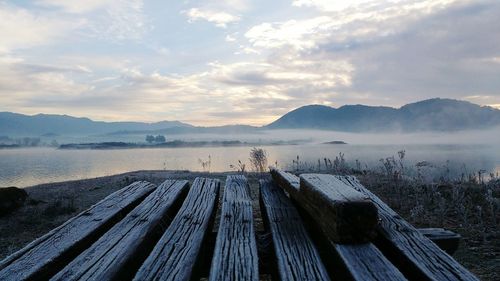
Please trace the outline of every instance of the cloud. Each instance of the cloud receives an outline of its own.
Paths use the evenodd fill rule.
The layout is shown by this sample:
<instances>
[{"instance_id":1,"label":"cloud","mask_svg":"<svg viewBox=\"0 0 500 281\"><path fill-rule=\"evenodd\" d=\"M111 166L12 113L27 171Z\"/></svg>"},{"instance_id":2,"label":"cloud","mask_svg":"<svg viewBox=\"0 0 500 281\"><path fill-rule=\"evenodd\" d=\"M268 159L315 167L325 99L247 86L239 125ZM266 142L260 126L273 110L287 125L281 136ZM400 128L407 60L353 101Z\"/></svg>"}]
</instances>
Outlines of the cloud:
<instances>
[{"instance_id":1,"label":"cloud","mask_svg":"<svg viewBox=\"0 0 500 281\"><path fill-rule=\"evenodd\" d=\"M375 5L361 5L352 11L330 13L320 16L298 20L290 20L282 22L265 22L250 28L244 35L254 47L267 48L274 48L293 47L298 50L313 49L320 45L335 42L346 45L356 41L372 40L379 37L385 37L402 31L408 24L445 8L449 6L453 1L446 0L418 1L402 1L402 3L389 1L377 1ZM339 5L350 6L349 2L330 1Z\"/></svg>"},{"instance_id":2,"label":"cloud","mask_svg":"<svg viewBox=\"0 0 500 281\"><path fill-rule=\"evenodd\" d=\"M90 85L77 81L71 76L88 75L88 70L83 70L80 66L70 67L68 66L62 67L47 65L40 65L25 63L23 59L14 57L8 58L0 56L0 103L4 109L14 107L20 110L25 110L30 111L35 109L37 114L49 100L54 104L66 100L71 99L91 89ZM43 104L38 101L45 101ZM58 103L57 107L62 106Z\"/></svg>"},{"instance_id":3,"label":"cloud","mask_svg":"<svg viewBox=\"0 0 500 281\"><path fill-rule=\"evenodd\" d=\"M56 8L57 16L69 17L84 20L86 23L81 32L91 37L96 37L118 40L140 39L144 33L152 28L151 24L146 17L143 10L144 5L143 0L88 0L84 1L74 0L40 0L35 3L43 7Z\"/></svg>"},{"instance_id":4,"label":"cloud","mask_svg":"<svg viewBox=\"0 0 500 281\"><path fill-rule=\"evenodd\" d=\"M0 3L0 39L0 52L9 52L15 49L24 49L47 44L57 40L61 40L69 32L84 25L85 21L81 19L70 21L63 19L51 17L44 15L36 14L28 10L14 6L8 5L4 3Z\"/></svg>"},{"instance_id":5,"label":"cloud","mask_svg":"<svg viewBox=\"0 0 500 281\"><path fill-rule=\"evenodd\" d=\"M240 16L233 15L226 12L211 10L195 8L191 8L185 13L189 20L189 22L194 22L200 20L204 20L215 24L217 27L226 28L228 24L237 22L240 20Z\"/></svg>"},{"instance_id":6,"label":"cloud","mask_svg":"<svg viewBox=\"0 0 500 281\"><path fill-rule=\"evenodd\" d=\"M131 1L114 0L100 1L70 1L44 0L36 3L48 7L56 7L60 10L34 9L28 9L0 2L0 39L0 53L8 53L19 49L26 50L34 47L50 45L72 40L76 38L90 40L97 37L108 40L140 39L151 27L144 15L142 1L135 0Z\"/></svg>"},{"instance_id":7,"label":"cloud","mask_svg":"<svg viewBox=\"0 0 500 281\"><path fill-rule=\"evenodd\" d=\"M6 4L0 4L0 68L0 107L5 110L33 113L65 113L102 119L155 121L161 119L178 119L203 125L235 123L264 124L297 107L315 103L336 106L355 103L399 106L406 103L436 96L465 99L473 102L495 106L500 105L500 32L497 27L500 10L500 4L495 1L436 0L360 1L334 1L296 0L277 15L271 10L254 14L250 2L240 0L208 1L187 7L186 1L172 14L176 33L169 34L160 23L152 33L150 22L163 23L147 14L142 1L71 1L39 0L32 9ZM186 34L186 17L191 21L205 21L228 30L202 29L206 34ZM124 44L121 40L133 40Z\"/></svg>"},{"instance_id":8,"label":"cloud","mask_svg":"<svg viewBox=\"0 0 500 281\"><path fill-rule=\"evenodd\" d=\"M290 46L300 50L312 48L318 43L318 37L325 36L329 36L323 32L328 31L332 25L332 18L324 16L300 21L292 20L284 22L270 23L263 23L253 27L245 33L245 37L250 41L254 47L271 48L280 48Z\"/></svg>"},{"instance_id":9,"label":"cloud","mask_svg":"<svg viewBox=\"0 0 500 281\"><path fill-rule=\"evenodd\" d=\"M112 0L87 0L83 1L77 0L39 0L35 2L35 3L41 6L50 7L57 7L69 13L79 14L86 13L114 4L118 1Z\"/></svg>"},{"instance_id":10,"label":"cloud","mask_svg":"<svg viewBox=\"0 0 500 281\"><path fill-rule=\"evenodd\" d=\"M497 60L500 50L495 46L499 46L500 35L495 23L500 13L500 4L492 1L477 3L466 1L370 1L370 5L357 5L355 9L346 2L340 13L337 8L323 8L323 15L304 19L279 22L262 23L251 28L245 34L252 49L271 51L270 59L274 56L278 58L289 56L304 62L319 61L336 61L340 59L350 66L350 71L337 72L350 83L337 83L331 87L331 92L342 93L335 96L325 96L325 102L331 102L335 105L350 103L381 104L399 106L408 102L438 96L442 97L459 98L474 93L497 97L489 100L486 104L499 104L500 100L497 90L500 86L500 80L496 79L500 74L500 66ZM333 2L343 4L335 1L296 1L295 5L302 6L306 3L318 5ZM305 88L301 95L308 97L314 96L315 87ZM308 68L301 70L305 72L313 67L314 63Z\"/></svg>"},{"instance_id":11,"label":"cloud","mask_svg":"<svg viewBox=\"0 0 500 281\"><path fill-rule=\"evenodd\" d=\"M376 2L372 0L334 0L336 1L328 0L294 0L292 3L293 6L302 7L313 7L318 9L322 11L339 11L355 6L362 4L366 4L372 2Z\"/></svg>"},{"instance_id":12,"label":"cloud","mask_svg":"<svg viewBox=\"0 0 500 281\"><path fill-rule=\"evenodd\" d=\"M394 105L402 104L406 101L436 97L460 98L473 95L496 97L496 102L490 99L487 104L500 103L499 86L500 66L491 59L500 55L500 49L492 46L500 46L500 31L495 28L500 11L500 4L493 2L477 4L461 4L445 10L441 10L404 26L400 32L387 36L377 38L365 43L361 42L350 48L339 49L335 41L322 47L332 56L339 55L347 58L359 68L353 77L353 85L348 91L371 93L378 96L390 98Z\"/></svg>"}]
</instances>

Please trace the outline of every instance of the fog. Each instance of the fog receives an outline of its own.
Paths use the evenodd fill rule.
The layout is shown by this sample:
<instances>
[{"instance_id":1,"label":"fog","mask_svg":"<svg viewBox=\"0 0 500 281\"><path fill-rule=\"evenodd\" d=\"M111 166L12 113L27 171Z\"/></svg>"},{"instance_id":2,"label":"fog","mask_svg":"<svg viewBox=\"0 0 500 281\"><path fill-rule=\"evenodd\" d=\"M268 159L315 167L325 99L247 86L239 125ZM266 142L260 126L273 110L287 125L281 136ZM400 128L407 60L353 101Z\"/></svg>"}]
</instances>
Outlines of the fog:
<instances>
[{"instance_id":1,"label":"fog","mask_svg":"<svg viewBox=\"0 0 500 281\"><path fill-rule=\"evenodd\" d=\"M500 144L500 127L486 130L475 130L452 132L429 132L407 133L397 133L393 132L381 133L354 133L316 130L282 130L266 131L257 137L260 139L281 140L306 140L313 143L320 143L337 140L352 144L372 145L385 144L491 144L493 145ZM249 136L250 139L258 136Z\"/></svg>"},{"instance_id":2,"label":"fog","mask_svg":"<svg viewBox=\"0 0 500 281\"><path fill-rule=\"evenodd\" d=\"M212 141L235 140L253 143L268 143L280 141L315 144L333 141L343 141L349 144L366 145L370 145L393 144L397 145L442 144L493 145L500 144L500 126L490 129L461 131L453 132L419 132L413 133L391 132L369 133L356 133L321 130L302 130L298 129L282 130L261 130L250 133L231 133L215 134L211 133L165 134L167 141L177 140L190 141ZM74 136L60 136L55 138L58 142L63 143L98 142L107 141L145 142L146 133L142 134L110 135ZM46 142L53 138L45 138Z\"/></svg>"}]
</instances>

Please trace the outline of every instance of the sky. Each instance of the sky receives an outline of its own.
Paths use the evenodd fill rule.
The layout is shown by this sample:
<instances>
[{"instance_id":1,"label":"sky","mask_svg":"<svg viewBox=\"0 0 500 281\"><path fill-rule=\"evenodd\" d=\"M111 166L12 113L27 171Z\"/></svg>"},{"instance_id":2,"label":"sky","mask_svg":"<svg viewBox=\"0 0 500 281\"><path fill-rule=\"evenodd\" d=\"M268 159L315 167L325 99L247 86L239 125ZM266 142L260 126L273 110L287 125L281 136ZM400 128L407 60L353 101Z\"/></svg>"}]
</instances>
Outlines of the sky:
<instances>
[{"instance_id":1,"label":"sky","mask_svg":"<svg viewBox=\"0 0 500 281\"><path fill-rule=\"evenodd\" d=\"M381 105L399 107L407 103L435 97L459 99L500 108L500 1L434 0L353 0L349 1L321 0L214 0L200 1L178 0L85 0L0 1L0 110L29 114L43 113L72 115L107 121L143 121L178 120L197 125L247 124L264 125L293 109L310 104L320 104L338 107L347 104Z\"/></svg>"}]
</instances>

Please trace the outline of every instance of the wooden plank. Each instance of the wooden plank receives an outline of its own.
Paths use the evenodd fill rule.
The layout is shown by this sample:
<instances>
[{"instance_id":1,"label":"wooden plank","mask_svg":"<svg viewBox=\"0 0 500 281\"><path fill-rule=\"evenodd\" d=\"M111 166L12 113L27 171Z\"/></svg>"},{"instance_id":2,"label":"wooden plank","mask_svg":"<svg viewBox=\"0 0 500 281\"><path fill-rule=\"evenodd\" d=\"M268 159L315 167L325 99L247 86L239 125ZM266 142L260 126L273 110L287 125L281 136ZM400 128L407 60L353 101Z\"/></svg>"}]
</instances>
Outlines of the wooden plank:
<instances>
[{"instance_id":1,"label":"wooden plank","mask_svg":"<svg viewBox=\"0 0 500 281\"><path fill-rule=\"evenodd\" d=\"M427 238L414 227L402 218L374 194L360 184L356 177L350 176L337 176L338 179L351 186L360 192L371 198L378 208L381 221L378 230L378 238L375 243L398 267L406 276L413 280L477 280L479 279L466 269L429 239Z\"/></svg>"},{"instance_id":2,"label":"wooden plank","mask_svg":"<svg viewBox=\"0 0 500 281\"><path fill-rule=\"evenodd\" d=\"M179 212L165 232L134 278L134 280L188 280L192 277L199 254L211 222L215 213L217 200L219 195L220 183L218 180L205 178L196 178Z\"/></svg>"},{"instance_id":3,"label":"wooden plank","mask_svg":"<svg viewBox=\"0 0 500 281\"><path fill-rule=\"evenodd\" d=\"M50 280L128 280L133 277L164 231L169 224L176 208L185 196L188 190L188 181L181 181L168 180L163 183L121 221L102 236L99 240L86 250L55 276Z\"/></svg>"},{"instance_id":4,"label":"wooden plank","mask_svg":"<svg viewBox=\"0 0 500 281\"><path fill-rule=\"evenodd\" d=\"M326 237L321 229L320 225L316 223L308 212L300 208L301 204L297 204L299 212L306 218L304 221L314 237L313 239L317 242L322 254L322 259L327 268L332 279L339 280L354 280L358 281L367 280L377 280L382 281L395 280L406 280L402 273L371 243L364 243L355 245L343 244L336 244ZM291 174L285 172L275 173L272 174L274 180L282 185L284 189L290 188L299 178ZM302 197L300 192L290 193L294 202L298 203ZM289 182L290 178L294 180Z\"/></svg>"},{"instance_id":5,"label":"wooden plank","mask_svg":"<svg viewBox=\"0 0 500 281\"><path fill-rule=\"evenodd\" d=\"M451 255L457 250L460 242L461 236L454 232L441 228L420 228L417 230L432 241L442 249Z\"/></svg>"},{"instance_id":6,"label":"wooden plank","mask_svg":"<svg viewBox=\"0 0 500 281\"><path fill-rule=\"evenodd\" d=\"M305 228L298 212L290 200L283 191L271 182L266 180L260 180L260 198L261 210L264 221L272 236L275 260L276 259L278 280L293 280L330 280L327 271L324 266L317 250L307 232Z\"/></svg>"},{"instance_id":7,"label":"wooden plank","mask_svg":"<svg viewBox=\"0 0 500 281\"><path fill-rule=\"evenodd\" d=\"M257 247L255 238L252 207L252 200L249 194L249 186L245 177L241 175L232 175L227 177L224 193L219 228L209 278L210 281L221 280L246 280L255 281L259 280Z\"/></svg>"},{"instance_id":8,"label":"wooden plank","mask_svg":"<svg viewBox=\"0 0 500 281\"><path fill-rule=\"evenodd\" d=\"M87 248L116 223L127 213L140 203L145 197L155 189L155 186L147 182L136 182L128 186L111 194L101 201L48 233L32 242L22 249L8 257L0 263L0 280L45 280L54 274L68 263L75 257Z\"/></svg>"},{"instance_id":9,"label":"wooden plank","mask_svg":"<svg viewBox=\"0 0 500 281\"><path fill-rule=\"evenodd\" d=\"M300 189L297 196L299 204L311 215L321 227L327 237L335 243L346 243L350 244L367 242L374 237L376 227L378 223L377 209L367 196L362 194L331 175L323 174L302 174L300 177Z\"/></svg>"},{"instance_id":10,"label":"wooden plank","mask_svg":"<svg viewBox=\"0 0 500 281\"><path fill-rule=\"evenodd\" d=\"M296 176L293 174L274 168L270 168L270 172L275 183L286 191L291 196L293 196L300 191L300 178Z\"/></svg>"}]
</instances>

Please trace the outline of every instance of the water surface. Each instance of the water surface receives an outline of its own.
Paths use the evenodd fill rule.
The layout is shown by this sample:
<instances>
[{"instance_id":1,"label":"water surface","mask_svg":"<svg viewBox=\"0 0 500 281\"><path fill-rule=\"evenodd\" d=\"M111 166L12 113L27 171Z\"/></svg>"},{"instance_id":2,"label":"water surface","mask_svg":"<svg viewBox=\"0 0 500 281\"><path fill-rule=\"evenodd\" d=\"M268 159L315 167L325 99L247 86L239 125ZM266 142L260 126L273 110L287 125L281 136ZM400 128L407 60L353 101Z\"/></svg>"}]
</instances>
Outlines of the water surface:
<instances>
[{"instance_id":1,"label":"water surface","mask_svg":"<svg viewBox=\"0 0 500 281\"><path fill-rule=\"evenodd\" d=\"M231 165L236 165L239 159L247 166L247 170L251 170L248 158L251 147L202 147L196 148L129 149L119 150L61 150L50 148L0 149L0 186L13 186L24 187L42 183L54 182L97 177L138 170L146 170L167 169L171 170L184 169L196 171L210 170L214 172L232 170ZM496 173L500 171L500 145L418 145L414 144L406 145L402 144L394 145L337 145L310 144L306 145L262 146L268 152L269 164L278 163L279 168L292 168L292 161L296 159L298 154L302 166L316 169L320 158L322 166L325 157L333 160L341 151L344 155L347 162L353 166L356 159L360 160L363 167L377 169L381 167L380 159L392 156L397 157L397 151L406 150L405 163L411 169L418 161L427 161L433 164L432 170L443 172L446 166L450 169L453 176L480 170ZM210 155L210 167L203 167L199 161L208 161Z\"/></svg>"}]
</instances>

